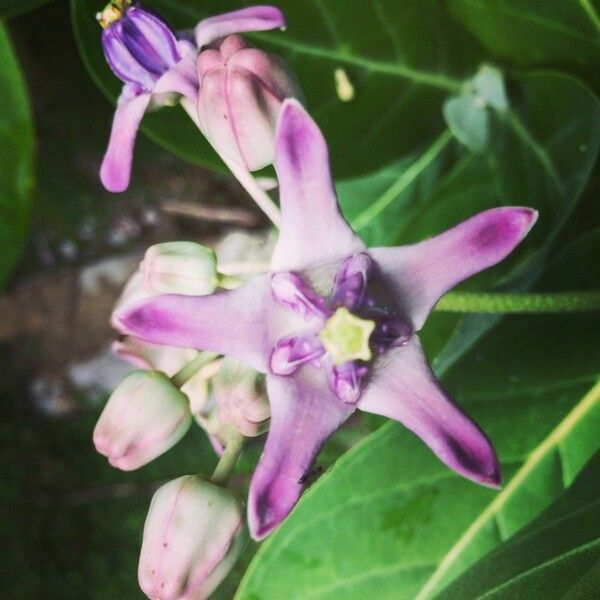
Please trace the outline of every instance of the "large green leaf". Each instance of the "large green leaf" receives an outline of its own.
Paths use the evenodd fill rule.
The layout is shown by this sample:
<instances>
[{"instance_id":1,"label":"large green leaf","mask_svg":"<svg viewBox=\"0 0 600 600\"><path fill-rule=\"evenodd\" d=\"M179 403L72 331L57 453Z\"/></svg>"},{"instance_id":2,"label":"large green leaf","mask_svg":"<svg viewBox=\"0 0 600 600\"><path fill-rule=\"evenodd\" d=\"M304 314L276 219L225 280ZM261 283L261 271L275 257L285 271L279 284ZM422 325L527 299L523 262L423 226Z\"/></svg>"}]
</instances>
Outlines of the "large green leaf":
<instances>
[{"instance_id":1,"label":"large green leaf","mask_svg":"<svg viewBox=\"0 0 600 600\"><path fill-rule=\"evenodd\" d=\"M600 471L600 453L596 455L581 472L567 491L558 498L556 502L526 528L501 545L462 575L439 596L440 600L468 600L474 598L505 599L522 598L546 600L564 598L567 593L574 592L581 598L592 596L579 593L585 589L598 591L600 584L600 491L598 484L598 475Z\"/></svg>"},{"instance_id":2,"label":"large green leaf","mask_svg":"<svg viewBox=\"0 0 600 600\"><path fill-rule=\"evenodd\" d=\"M0 286L5 283L21 252L27 231L33 182L34 156L34 139L32 118L28 98L20 68L9 39L5 26L0 21Z\"/></svg>"},{"instance_id":3,"label":"large green leaf","mask_svg":"<svg viewBox=\"0 0 600 600\"><path fill-rule=\"evenodd\" d=\"M441 106L449 91L457 91L460 80L474 72L482 58L479 48L447 14L436 0L381 0L371 3L358 0L283 0L277 3L287 16L289 26L285 32L268 32L249 36L256 43L268 50L283 55L297 75L305 91L309 109L322 127L331 146L336 175L343 177L380 168L421 143L439 134L443 126ZM164 110L145 119L144 129L152 138L184 157L209 166L219 165L218 160L180 110ZM98 85L114 99L120 86L104 62L100 45L100 32L93 18L99 6L93 0L71 0L73 21L83 59ZM213 13L236 9L253 3L249 1L228 0L215 4L198 0L147 0L146 5L166 16L176 28L189 29L201 19ZM354 98L344 103L336 94L334 72L343 68L354 89Z\"/></svg>"},{"instance_id":4,"label":"large green leaf","mask_svg":"<svg viewBox=\"0 0 600 600\"><path fill-rule=\"evenodd\" d=\"M51 1L52 0L0 0L0 18L7 18L16 16L25 13Z\"/></svg>"},{"instance_id":5,"label":"large green leaf","mask_svg":"<svg viewBox=\"0 0 600 600\"><path fill-rule=\"evenodd\" d=\"M597 66L600 59L600 18L597 0L445 0L453 15L496 55L524 66L561 66L588 75L597 83L599 79Z\"/></svg>"}]
</instances>

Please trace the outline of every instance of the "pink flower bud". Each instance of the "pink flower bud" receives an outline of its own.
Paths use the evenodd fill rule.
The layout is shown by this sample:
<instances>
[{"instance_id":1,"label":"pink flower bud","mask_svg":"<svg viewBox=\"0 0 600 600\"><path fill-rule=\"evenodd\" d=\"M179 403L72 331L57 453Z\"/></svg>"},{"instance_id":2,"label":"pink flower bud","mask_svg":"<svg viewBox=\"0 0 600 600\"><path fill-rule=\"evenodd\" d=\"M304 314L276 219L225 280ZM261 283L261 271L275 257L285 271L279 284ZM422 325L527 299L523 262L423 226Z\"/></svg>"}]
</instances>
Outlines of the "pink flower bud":
<instances>
[{"instance_id":1,"label":"pink flower bud","mask_svg":"<svg viewBox=\"0 0 600 600\"><path fill-rule=\"evenodd\" d=\"M152 246L148 249L140 266L140 271L143 276L143 285L146 290L159 294L170 293L190 295L204 295L212 293L215 289L217 281L216 259L213 251L206 247L192 242L179 241L157 244Z\"/></svg>"},{"instance_id":2,"label":"pink flower bud","mask_svg":"<svg viewBox=\"0 0 600 600\"><path fill-rule=\"evenodd\" d=\"M183 476L162 486L154 495L145 524L138 573L139 586L149 598L160 600L201 600L207 598L221 582L232 568L244 545L244 510L241 502L231 491L219 487L196 476Z\"/></svg>"},{"instance_id":3,"label":"pink flower bud","mask_svg":"<svg viewBox=\"0 0 600 600\"><path fill-rule=\"evenodd\" d=\"M225 358L217 375L214 380L214 392L218 407L218 414L220 421L234 425L244 436L252 437L264 432L268 427L267 421L271 415L266 393L264 376L236 360Z\"/></svg>"},{"instance_id":4,"label":"pink flower bud","mask_svg":"<svg viewBox=\"0 0 600 600\"><path fill-rule=\"evenodd\" d=\"M155 371L135 371L126 377L109 399L94 430L93 439L97 451L107 457L112 466L126 471L136 469L146 464L165 452L178 442L189 429L192 419L188 399L171 381L165 374Z\"/></svg>"},{"instance_id":5,"label":"pink flower bud","mask_svg":"<svg viewBox=\"0 0 600 600\"><path fill-rule=\"evenodd\" d=\"M118 340L112 343L112 351L119 357L140 369L149 370L156 370L164 372L167 376L171 377L194 358L198 352L194 349L174 347L151 343L134 336L123 336Z\"/></svg>"},{"instance_id":6,"label":"pink flower bud","mask_svg":"<svg viewBox=\"0 0 600 600\"><path fill-rule=\"evenodd\" d=\"M230 35L223 40L217 48L209 48L200 53L198 60L200 87L198 103L198 113L201 130L219 154L236 162L251 171L258 170L272 163L274 158L274 136L277 119L283 100L288 97L303 98L299 86L291 72L280 58L251 47L238 35Z\"/></svg>"}]
</instances>

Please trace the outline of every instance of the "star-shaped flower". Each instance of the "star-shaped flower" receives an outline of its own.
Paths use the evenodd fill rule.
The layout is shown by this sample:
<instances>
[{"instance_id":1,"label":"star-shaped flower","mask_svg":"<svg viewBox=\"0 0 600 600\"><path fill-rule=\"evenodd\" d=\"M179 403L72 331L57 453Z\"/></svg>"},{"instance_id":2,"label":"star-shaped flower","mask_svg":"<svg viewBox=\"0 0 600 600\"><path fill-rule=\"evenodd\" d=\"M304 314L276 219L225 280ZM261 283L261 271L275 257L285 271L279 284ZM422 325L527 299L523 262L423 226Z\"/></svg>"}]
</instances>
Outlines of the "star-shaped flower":
<instances>
[{"instance_id":1,"label":"star-shaped flower","mask_svg":"<svg viewBox=\"0 0 600 600\"><path fill-rule=\"evenodd\" d=\"M143 301L117 316L122 329L153 342L213 351L234 357L267 374L267 388L271 406L271 423L264 451L253 477L249 495L249 524L254 539L263 538L289 514L302 492L306 477L323 443L357 408L398 420L421 438L446 465L475 482L494 487L501 481L499 464L489 440L443 391L428 365L416 333L439 298L459 282L505 258L526 235L538 215L532 208L505 207L488 210L431 239L409 246L367 249L341 215L330 174L327 146L317 126L297 101L286 100L277 126L275 165L279 181L282 216L280 235L271 263L271 273L255 278L236 290L199 297L166 295Z\"/></svg>"}]
</instances>

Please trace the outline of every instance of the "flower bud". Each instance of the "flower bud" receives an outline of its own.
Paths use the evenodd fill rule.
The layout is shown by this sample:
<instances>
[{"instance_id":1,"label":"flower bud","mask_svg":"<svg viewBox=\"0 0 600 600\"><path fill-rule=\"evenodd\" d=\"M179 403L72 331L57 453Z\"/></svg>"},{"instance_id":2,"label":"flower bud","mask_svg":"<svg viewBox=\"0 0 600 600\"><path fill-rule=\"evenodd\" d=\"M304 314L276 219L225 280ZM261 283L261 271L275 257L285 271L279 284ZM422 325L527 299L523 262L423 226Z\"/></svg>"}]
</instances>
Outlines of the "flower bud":
<instances>
[{"instance_id":1,"label":"flower bud","mask_svg":"<svg viewBox=\"0 0 600 600\"><path fill-rule=\"evenodd\" d=\"M217 375L214 380L214 392L218 407L218 416L221 422L234 425L244 436L252 437L264 432L268 426L267 421L270 416L270 407L267 399L264 376L236 360L225 358Z\"/></svg>"},{"instance_id":2,"label":"flower bud","mask_svg":"<svg viewBox=\"0 0 600 600\"><path fill-rule=\"evenodd\" d=\"M274 158L274 135L277 119L283 100L288 97L303 98L299 86L293 75L281 59L249 46L239 35L229 35L215 48L209 48L200 53L198 60L200 87L198 103L198 113L201 130L219 154L236 162L250 171L258 170L272 163Z\"/></svg>"},{"instance_id":3,"label":"flower bud","mask_svg":"<svg viewBox=\"0 0 600 600\"><path fill-rule=\"evenodd\" d=\"M212 293L216 286L217 280L216 259L213 251L199 244L188 242L180 241L157 244L148 248L140 267L145 289L158 294L169 293L192 295L204 295Z\"/></svg>"},{"instance_id":4,"label":"flower bud","mask_svg":"<svg viewBox=\"0 0 600 600\"><path fill-rule=\"evenodd\" d=\"M192 420L188 399L171 381L165 374L155 371L135 371L126 377L109 399L94 430L93 439L97 451L107 457L112 466L126 471L136 469L148 463L168 450L180 440L189 428Z\"/></svg>"},{"instance_id":5,"label":"flower bud","mask_svg":"<svg viewBox=\"0 0 600 600\"><path fill-rule=\"evenodd\" d=\"M196 476L183 476L164 485L154 494L145 523L138 573L139 586L149 598L160 600L199 600L207 598L228 574L238 557L245 543L244 512L242 503L231 491L219 487Z\"/></svg>"},{"instance_id":6,"label":"flower bud","mask_svg":"<svg viewBox=\"0 0 600 600\"><path fill-rule=\"evenodd\" d=\"M112 351L119 357L140 369L162 371L170 378L194 358L199 353L195 349L174 347L152 343L134 336L127 335L112 343Z\"/></svg>"}]
</instances>

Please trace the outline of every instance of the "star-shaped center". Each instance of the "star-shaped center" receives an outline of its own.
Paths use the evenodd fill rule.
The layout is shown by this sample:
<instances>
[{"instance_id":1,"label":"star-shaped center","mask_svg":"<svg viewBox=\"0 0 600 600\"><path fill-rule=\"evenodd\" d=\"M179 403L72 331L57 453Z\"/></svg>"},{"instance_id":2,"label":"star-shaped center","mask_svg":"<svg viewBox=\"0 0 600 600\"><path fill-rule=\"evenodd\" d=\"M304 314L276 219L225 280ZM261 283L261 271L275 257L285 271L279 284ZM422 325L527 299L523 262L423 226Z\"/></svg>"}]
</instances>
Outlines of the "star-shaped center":
<instances>
[{"instance_id":1,"label":"star-shaped center","mask_svg":"<svg viewBox=\"0 0 600 600\"><path fill-rule=\"evenodd\" d=\"M320 339L336 366L354 360L369 361L372 357L369 341L370 337L375 327L375 322L363 319L354 315L345 307L340 307L326 322L319 335Z\"/></svg>"}]
</instances>

